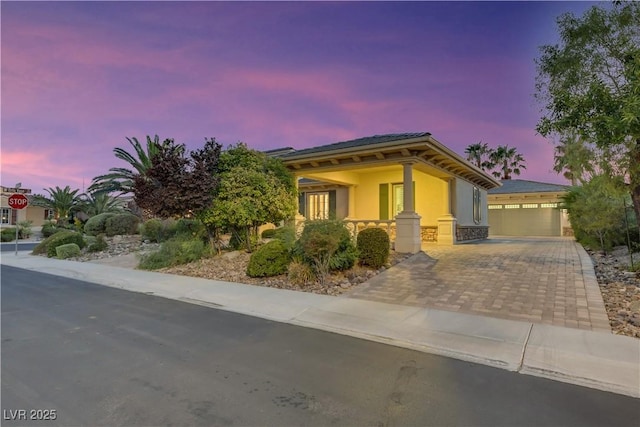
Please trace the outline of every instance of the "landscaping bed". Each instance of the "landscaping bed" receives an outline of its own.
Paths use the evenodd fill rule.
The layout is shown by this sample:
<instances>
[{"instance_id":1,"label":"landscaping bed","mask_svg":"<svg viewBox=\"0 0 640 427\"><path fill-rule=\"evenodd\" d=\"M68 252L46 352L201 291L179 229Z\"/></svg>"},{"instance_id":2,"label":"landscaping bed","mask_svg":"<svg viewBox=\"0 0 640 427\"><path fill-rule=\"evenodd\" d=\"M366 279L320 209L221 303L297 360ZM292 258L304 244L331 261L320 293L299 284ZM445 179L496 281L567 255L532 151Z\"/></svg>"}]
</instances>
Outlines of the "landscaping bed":
<instances>
[{"instance_id":1,"label":"landscaping bed","mask_svg":"<svg viewBox=\"0 0 640 427\"><path fill-rule=\"evenodd\" d=\"M640 338L640 272L628 272L629 262L629 253L625 246L616 248L606 255L600 252L587 250L593 262L598 282L613 333L633 337ZM634 253L634 260L636 264L640 261L640 253Z\"/></svg>"}]
</instances>

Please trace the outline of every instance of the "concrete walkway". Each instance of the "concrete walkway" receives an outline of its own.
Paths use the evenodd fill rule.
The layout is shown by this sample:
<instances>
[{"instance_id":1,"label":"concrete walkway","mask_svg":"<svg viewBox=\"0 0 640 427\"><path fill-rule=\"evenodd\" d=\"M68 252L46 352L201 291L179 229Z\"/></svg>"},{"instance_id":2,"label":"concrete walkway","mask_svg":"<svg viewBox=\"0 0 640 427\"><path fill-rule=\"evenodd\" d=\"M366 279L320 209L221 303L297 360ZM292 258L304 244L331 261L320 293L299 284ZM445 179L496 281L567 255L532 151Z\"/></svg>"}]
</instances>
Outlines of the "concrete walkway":
<instances>
[{"instance_id":1,"label":"concrete walkway","mask_svg":"<svg viewBox=\"0 0 640 427\"><path fill-rule=\"evenodd\" d=\"M404 305L433 308L457 312L606 332L611 330L591 260L582 247L571 238L493 238L486 241L449 247L433 245L423 246L424 253L418 254L401 264L378 275L350 291L348 297Z\"/></svg>"},{"instance_id":2,"label":"concrete walkway","mask_svg":"<svg viewBox=\"0 0 640 427\"><path fill-rule=\"evenodd\" d=\"M580 329L562 327L404 305L392 304L360 299L335 297L255 286L120 268L113 266L52 259L30 255L19 251L18 255L2 253L0 260L3 266L10 266L87 281L126 290L163 297L306 327L319 329L509 370L633 396L640 397L640 339Z\"/></svg>"}]
</instances>

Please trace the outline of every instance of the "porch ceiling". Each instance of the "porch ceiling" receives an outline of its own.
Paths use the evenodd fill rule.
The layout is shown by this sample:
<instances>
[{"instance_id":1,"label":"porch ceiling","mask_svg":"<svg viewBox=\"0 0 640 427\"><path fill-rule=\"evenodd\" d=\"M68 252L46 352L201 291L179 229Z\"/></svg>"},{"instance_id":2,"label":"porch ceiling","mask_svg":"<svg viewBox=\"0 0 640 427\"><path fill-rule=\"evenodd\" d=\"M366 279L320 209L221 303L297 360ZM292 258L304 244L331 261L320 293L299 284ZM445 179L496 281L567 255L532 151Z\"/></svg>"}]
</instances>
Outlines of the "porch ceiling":
<instances>
[{"instance_id":1,"label":"porch ceiling","mask_svg":"<svg viewBox=\"0 0 640 427\"><path fill-rule=\"evenodd\" d=\"M499 187L500 183L435 140L427 134L416 138L360 146L303 153L298 155L294 152L281 158L290 170L299 176L311 177L322 172L341 171L364 169L378 169L382 170L396 167L402 163L409 161L415 162L415 168L431 175L444 178L454 176L464 179L486 189Z\"/></svg>"}]
</instances>

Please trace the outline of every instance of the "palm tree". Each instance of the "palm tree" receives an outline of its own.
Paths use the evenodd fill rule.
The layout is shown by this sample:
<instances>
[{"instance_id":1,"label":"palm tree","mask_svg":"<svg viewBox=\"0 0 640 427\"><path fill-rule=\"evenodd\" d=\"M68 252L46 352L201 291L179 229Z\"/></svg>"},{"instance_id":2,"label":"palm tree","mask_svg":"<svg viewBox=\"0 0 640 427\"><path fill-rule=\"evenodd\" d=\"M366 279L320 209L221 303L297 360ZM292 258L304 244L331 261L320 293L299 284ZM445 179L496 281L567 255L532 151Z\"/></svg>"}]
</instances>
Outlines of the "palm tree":
<instances>
[{"instance_id":1,"label":"palm tree","mask_svg":"<svg viewBox=\"0 0 640 427\"><path fill-rule=\"evenodd\" d=\"M38 194L33 196L32 201L33 205L47 208L54 210L54 219L64 219L69 217L71 213L77 211L80 206L82 200L78 194L79 189L71 190L69 186L62 189L56 185L55 189L49 188L44 190L48 193L48 197L43 195Z\"/></svg>"},{"instance_id":2,"label":"palm tree","mask_svg":"<svg viewBox=\"0 0 640 427\"><path fill-rule=\"evenodd\" d=\"M124 203L121 199L111 196L107 193L101 192L97 193L91 193L83 195L81 206L81 210L90 217L103 213L114 212L122 212Z\"/></svg>"},{"instance_id":3,"label":"palm tree","mask_svg":"<svg viewBox=\"0 0 640 427\"><path fill-rule=\"evenodd\" d=\"M488 146L488 144L481 141L470 145L464 150L467 155L467 160L471 162L481 169L486 170L491 169L493 166L490 160L490 155L492 151Z\"/></svg>"},{"instance_id":4,"label":"palm tree","mask_svg":"<svg viewBox=\"0 0 640 427\"><path fill-rule=\"evenodd\" d=\"M578 183L583 184L589 181L589 177L593 176L595 169L592 161L595 155L589 147L575 134L571 133L564 136L560 139L560 144L555 147L553 170L558 173L562 173L565 178L571 182L572 186L576 186Z\"/></svg>"},{"instance_id":5,"label":"palm tree","mask_svg":"<svg viewBox=\"0 0 640 427\"><path fill-rule=\"evenodd\" d=\"M131 154L122 148L116 147L113 151L116 157L128 163L132 169L123 168L117 167L108 169L110 173L98 176L93 179L88 191L94 194L116 192L122 194L133 193L134 178L139 175L143 175L147 169L151 167L153 158L160 150L164 146L174 141L167 138L162 144L157 134L153 140L148 135L147 138L146 150L135 137L131 138L126 138L134 149L135 154Z\"/></svg>"},{"instance_id":6,"label":"palm tree","mask_svg":"<svg viewBox=\"0 0 640 427\"><path fill-rule=\"evenodd\" d=\"M499 146L490 153L491 162L496 169L492 173L493 176L502 180L507 180L511 179L511 174L520 175L522 169L526 169L525 161L522 155L518 153L515 147L510 147L506 146Z\"/></svg>"}]
</instances>

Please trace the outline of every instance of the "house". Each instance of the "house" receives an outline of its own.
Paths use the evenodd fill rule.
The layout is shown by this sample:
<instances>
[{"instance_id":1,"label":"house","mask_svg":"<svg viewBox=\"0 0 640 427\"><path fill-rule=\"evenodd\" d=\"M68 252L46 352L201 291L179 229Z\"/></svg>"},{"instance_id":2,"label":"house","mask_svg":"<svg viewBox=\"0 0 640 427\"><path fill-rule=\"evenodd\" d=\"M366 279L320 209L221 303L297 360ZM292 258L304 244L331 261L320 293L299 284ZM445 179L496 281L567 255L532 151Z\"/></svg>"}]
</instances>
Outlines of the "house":
<instances>
[{"instance_id":1,"label":"house","mask_svg":"<svg viewBox=\"0 0 640 427\"><path fill-rule=\"evenodd\" d=\"M382 227L389 233L397 251L413 253L420 251L422 243L431 242L447 245L488 238L487 191L501 186L499 182L436 140L428 132L378 135L300 150L289 148L272 150L266 154L280 158L298 179L299 193L299 212L297 221L332 218L343 219L355 234L365 227Z\"/></svg>"},{"instance_id":2,"label":"house","mask_svg":"<svg viewBox=\"0 0 640 427\"><path fill-rule=\"evenodd\" d=\"M42 226L45 220L53 216L53 211L48 209L31 204L31 189L0 186L0 212L1 216L0 223L0 228L7 227L12 227L18 223L27 220L32 221L32 225L37 227ZM29 205L25 208L17 210L9 207L8 203L8 199L11 195L16 193L25 194L29 200Z\"/></svg>"},{"instance_id":3,"label":"house","mask_svg":"<svg viewBox=\"0 0 640 427\"><path fill-rule=\"evenodd\" d=\"M521 236L569 236L573 235L566 210L560 209L562 196L566 194L568 187L563 185L515 179L502 181L502 186L488 191L488 217L490 229L490 235Z\"/></svg>"}]
</instances>

